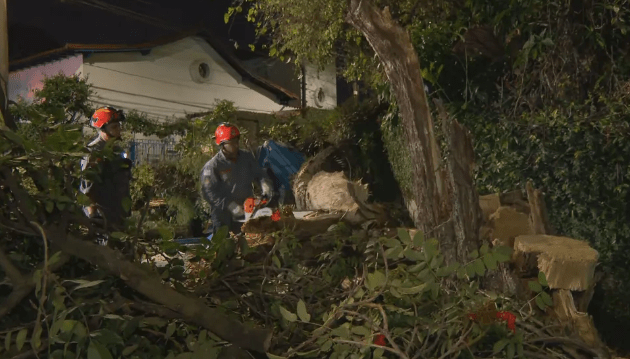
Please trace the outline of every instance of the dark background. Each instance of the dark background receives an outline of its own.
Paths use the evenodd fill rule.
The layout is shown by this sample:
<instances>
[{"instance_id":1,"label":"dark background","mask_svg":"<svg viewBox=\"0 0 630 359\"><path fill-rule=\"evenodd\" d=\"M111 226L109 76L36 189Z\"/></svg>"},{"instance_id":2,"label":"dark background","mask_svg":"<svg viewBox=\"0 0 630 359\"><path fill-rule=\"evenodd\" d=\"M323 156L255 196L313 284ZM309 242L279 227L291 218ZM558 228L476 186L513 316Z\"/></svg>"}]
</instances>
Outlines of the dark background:
<instances>
[{"instance_id":1,"label":"dark background","mask_svg":"<svg viewBox=\"0 0 630 359\"><path fill-rule=\"evenodd\" d=\"M233 0L12 0L8 1L9 51L10 60L16 60L48 50L61 47L67 43L96 44L134 44L152 41L200 26L209 27L220 39L234 48L234 42L239 42L239 50L234 53L243 56L247 52L251 52L246 45L255 41L254 26L241 17L225 25L224 15Z\"/></svg>"}]
</instances>

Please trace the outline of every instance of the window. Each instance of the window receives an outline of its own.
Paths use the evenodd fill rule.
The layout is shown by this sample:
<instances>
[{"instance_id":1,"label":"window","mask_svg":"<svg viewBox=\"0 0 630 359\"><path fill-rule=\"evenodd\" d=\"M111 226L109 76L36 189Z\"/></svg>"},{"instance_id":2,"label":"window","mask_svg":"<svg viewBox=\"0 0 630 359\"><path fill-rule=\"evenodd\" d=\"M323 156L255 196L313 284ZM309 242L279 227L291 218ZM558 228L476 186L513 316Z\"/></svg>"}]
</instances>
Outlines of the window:
<instances>
[{"instance_id":1,"label":"window","mask_svg":"<svg viewBox=\"0 0 630 359\"><path fill-rule=\"evenodd\" d=\"M314 102L316 106L321 108L325 105L324 104L326 97L324 90L321 87L317 89L314 94Z\"/></svg>"},{"instance_id":2,"label":"window","mask_svg":"<svg viewBox=\"0 0 630 359\"><path fill-rule=\"evenodd\" d=\"M210 66L208 62L204 60L197 60L192 63L189 68L191 77L194 82L199 83L205 83L209 82L212 76L211 70Z\"/></svg>"},{"instance_id":3,"label":"window","mask_svg":"<svg viewBox=\"0 0 630 359\"><path fill-rule=\"evenodd\" d=\"M201 78L206 79L209 77L210 73L210 69L208 64L204 62L199 64L199 73L201 77Z\"/></svg>"}]
</instances>

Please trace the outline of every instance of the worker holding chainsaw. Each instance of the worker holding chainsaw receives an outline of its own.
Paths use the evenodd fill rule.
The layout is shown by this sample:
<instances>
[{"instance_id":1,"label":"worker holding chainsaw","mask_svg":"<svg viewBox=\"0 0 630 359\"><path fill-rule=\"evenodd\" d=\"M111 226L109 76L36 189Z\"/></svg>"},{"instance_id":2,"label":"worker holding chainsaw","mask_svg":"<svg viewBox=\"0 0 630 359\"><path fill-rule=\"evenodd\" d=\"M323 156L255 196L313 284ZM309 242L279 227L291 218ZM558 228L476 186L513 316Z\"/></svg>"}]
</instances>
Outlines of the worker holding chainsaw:
<instances>
[{"instance_id":1,"label":"worker holding chainsaw","mask_svg":"<svg viewBox=\"0 0 630 359\"><path fill-rule=\"evenodd\" d=\"M130 208L125 208L124 201L131 203L130 196L130 182L132 178L131 170L132 162L127 158L126 153L118 144L121 134L121 123L125 118L122 110L107 106L96 110L90 120L90 125L98 131L98 136L87 145L90 154L81 160L81 168L83 175L80 186L80 191L90 199L91 205L84 207L84 211L89 218L99 217L104 220L108 227L113 230L122 230L124 219L130 215Z\"/></svg>"},{"instance_id":2,"label":"worker holding chainsaw","mask_svg":"<svg viewBox=\"0 0 630 359\"><path fill-rule=\"evenodd\" d=\"M263 200L270 201L274 195L272 182L257 162L252 153L239 148L240 133L237 127L231 124L223 123L218 126L215 132L215 142L220 148L219 152L209 161L204 166L201 173L201 186L203 198L211 205L211 216L214 235L221 226L227 226L231 232L240 233L241 222L245 217L244 204L247 199L253 197L252 183L258 180L261 186Z\"/></svg>"}]
</instances>

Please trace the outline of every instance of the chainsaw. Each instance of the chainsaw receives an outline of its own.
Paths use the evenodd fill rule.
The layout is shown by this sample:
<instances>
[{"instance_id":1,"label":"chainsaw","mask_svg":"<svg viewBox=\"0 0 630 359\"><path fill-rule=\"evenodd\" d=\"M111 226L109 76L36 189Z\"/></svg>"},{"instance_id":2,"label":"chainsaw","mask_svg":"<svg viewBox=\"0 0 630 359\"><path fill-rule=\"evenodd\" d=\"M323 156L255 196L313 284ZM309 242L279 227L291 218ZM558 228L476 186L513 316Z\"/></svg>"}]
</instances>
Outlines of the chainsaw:
<instances>
[{"instance_id":1,"label":"chainsaw","mask_svg":"<svg viewBox=\"0 0 630 359\"><path fill-rule=\"evenodd\" d=\"M243 207L245 213L245 217L238 222L246 222L251 219L262 217L271 217L273 214L273 209L267 206L268 202L266 199L262 199L250 197L245 200Z\"/></svg>"}]
</instances>

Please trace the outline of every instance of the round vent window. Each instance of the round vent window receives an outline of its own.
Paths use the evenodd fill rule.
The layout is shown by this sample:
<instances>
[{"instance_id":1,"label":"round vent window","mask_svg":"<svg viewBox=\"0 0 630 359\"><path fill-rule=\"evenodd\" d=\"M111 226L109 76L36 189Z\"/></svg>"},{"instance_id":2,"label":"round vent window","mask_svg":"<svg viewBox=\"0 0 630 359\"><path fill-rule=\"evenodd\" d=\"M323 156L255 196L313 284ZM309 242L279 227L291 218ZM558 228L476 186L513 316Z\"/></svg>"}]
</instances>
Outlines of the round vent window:
<instances>
[{"instance_id":1,"label":"round vent window","mask_svg":"<svg viewBox=\"0 0 630 359\"><path fill-rule=\"evenodd\" d=\"M323 107L325 99L325 93L323 89L321 87L317 89L314 95L314 101L316 106L319 107Z\"/></svg>"},{"instance_id":2,"label":"round vent window","mask_svg":"<svg viewBox=\"0 0 630 359\"><path fill-rule=\"evenodd\" d=\"M204 83L209 81L211 77L211 70L210 66L207 61L202 60L198 60L193 62L190 66L190 74L193 81L197 83Z\"/></svg>"},{"instance_id":3,"label":"round vent window","mask_svg":"<svg viewBox=\"0 0 630 359\"><path fill-rule=\"evenodd\" d=\"M209 76L210 72L210 68L208 64L204 62L199 64L199 72L200 76L204 79L207 79Z\"/></svg>"}]
</instances>

